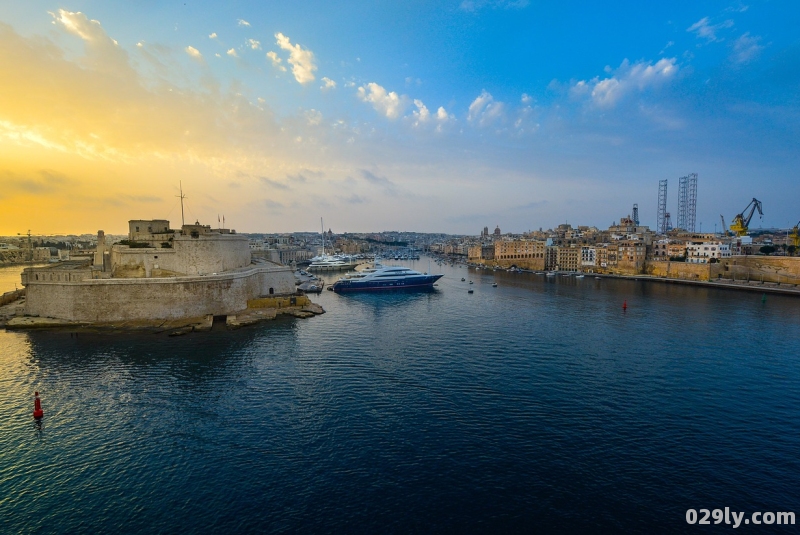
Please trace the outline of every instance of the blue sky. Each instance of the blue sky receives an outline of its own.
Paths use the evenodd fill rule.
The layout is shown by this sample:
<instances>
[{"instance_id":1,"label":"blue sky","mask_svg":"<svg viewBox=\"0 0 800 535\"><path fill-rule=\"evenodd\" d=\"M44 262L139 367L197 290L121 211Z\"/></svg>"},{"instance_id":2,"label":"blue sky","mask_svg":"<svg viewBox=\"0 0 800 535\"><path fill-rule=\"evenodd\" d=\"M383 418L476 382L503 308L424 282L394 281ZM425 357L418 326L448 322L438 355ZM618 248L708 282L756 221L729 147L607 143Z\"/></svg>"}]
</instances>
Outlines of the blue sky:
<instances>
[{"instance_id":1,"label":"blue sky","mask_svg":"<svg viewBox=\"0 0 800 535\"><path fill-rule=\"evenodd\" d=\"M334 231L408 230L476 234L486 225L516 232L565 223L606 226L639 205L642 222L654 226L658 179L669 179L669 211L677 216L677 178L693 171L699 174L698 219L704 230L713 230L722 213L728 222L755 196L764 202L764 226L786 227L800 220L798 166L800 128L800 5L792 2L616 3L508 1L374 2L79 2L0 2L0 75L15 80L0 90L0 176L0 233L42 227L39 231L122 230L128 218L168 217L176 222L175 196L179 180L187 191L190 217L211 223L221 213L240 232L314 230L320 215ZM31 208L46 207L47 222Z\"/></svg>"}]
</instances>

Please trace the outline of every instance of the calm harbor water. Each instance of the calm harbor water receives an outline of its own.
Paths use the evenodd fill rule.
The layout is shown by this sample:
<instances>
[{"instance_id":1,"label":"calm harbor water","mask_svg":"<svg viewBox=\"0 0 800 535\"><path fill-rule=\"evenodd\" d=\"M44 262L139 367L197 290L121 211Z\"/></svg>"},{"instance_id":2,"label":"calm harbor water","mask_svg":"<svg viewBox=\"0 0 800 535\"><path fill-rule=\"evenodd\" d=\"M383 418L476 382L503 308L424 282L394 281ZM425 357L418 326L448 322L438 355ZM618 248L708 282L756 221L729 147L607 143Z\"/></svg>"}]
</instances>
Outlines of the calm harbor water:
<instances>
[{"instance_id":1,"label":"calm harbor water","mask_svg":"<svg viewBox=\"0 0 800 535\"><path fill-rule=\"evenodd\" d=\"M539 532L543 533L698 532L702 526L686 526L686 509L730 507L733 511L800 511L800 299L730 291L631 281L484 272L433 264L445 275L434 292L338 295L326 291L314 298L328 313L308 320L283 319L236 331L216 330L184 337L0 332L0 533L144 533ZM40 390L46 415L39 429L31 418L33 390ZM790 533L796 528L772 526L773 532ZM427 260L407 264L427 271ZM771 533L765 525L746 530Z\"/></svg>"}]
</instances>

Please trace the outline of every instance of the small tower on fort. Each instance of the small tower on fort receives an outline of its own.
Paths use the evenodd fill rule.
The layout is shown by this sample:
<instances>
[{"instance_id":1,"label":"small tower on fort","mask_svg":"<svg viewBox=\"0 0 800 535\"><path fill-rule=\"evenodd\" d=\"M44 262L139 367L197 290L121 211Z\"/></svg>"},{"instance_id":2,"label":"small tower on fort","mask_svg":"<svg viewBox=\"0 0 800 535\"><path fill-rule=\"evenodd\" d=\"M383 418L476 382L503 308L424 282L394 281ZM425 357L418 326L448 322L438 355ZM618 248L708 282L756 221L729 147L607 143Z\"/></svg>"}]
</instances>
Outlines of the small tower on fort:
<instances>
[{"instance_id":1,"label":"small tower on fort","mask_svg":"<svg viewBox=\"0 0 800 535\"><path fill-rule=\"evenodd\" d=\"M105 236L103 230L98 230L97 237L97 245L93 260L93 265L96 267L102 268L104 264L104 259L107 252L106 241Z\"/></svg>"}]
</instances>

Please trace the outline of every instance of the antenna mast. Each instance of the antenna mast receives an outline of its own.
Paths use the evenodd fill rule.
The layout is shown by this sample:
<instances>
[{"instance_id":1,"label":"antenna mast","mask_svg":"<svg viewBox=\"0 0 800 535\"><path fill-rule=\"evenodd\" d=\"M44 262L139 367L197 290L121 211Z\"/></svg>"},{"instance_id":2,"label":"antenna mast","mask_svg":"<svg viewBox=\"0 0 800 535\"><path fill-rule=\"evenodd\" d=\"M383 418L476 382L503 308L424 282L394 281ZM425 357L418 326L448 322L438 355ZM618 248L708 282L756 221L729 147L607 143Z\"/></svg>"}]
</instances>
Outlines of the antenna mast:
<instances>
[{"instance_id":1,"label":"antenna mast","mask_svg":"<svg viewBox=\"0 0 800 535\"><path fill-rule=\"evenodd\" d=\"M180 181L179 180L180 194L179 196L181 200L181 208L182 222L182 226L185 225L184 214L184 206L183 201L185 197L182 192L182 182Z\"/></svg>"}]
</instances>

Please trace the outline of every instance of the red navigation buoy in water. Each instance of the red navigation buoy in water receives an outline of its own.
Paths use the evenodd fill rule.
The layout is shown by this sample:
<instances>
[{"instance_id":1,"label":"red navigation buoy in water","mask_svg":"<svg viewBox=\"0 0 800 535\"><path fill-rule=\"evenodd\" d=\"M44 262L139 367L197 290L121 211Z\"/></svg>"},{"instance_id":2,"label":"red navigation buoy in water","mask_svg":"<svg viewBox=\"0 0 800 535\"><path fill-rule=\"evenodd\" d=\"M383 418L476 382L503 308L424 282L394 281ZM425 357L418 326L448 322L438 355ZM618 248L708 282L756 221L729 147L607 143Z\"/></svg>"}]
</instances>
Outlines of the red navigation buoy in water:
<instances>
[{"instance_id":1,"label":"red navigation buoy in water","mask_svg":"<svg viewBox=\"0 0 800 535\"><path fill-rule=\"evenodd\" d=\"M35 393L35 404L33 413L33 417L36 419L41 419L43 416L43 411L42 409L38 391L36 392Z\"/></svg>"},{"instance_id":2,"label":"red navigation buoy in water","mask_svg":"<svg viewBox=\"0 0 800 535\"><path fill-rule=\"evenodd\" d=\"M623 307L622 305L623 310L626 310L627 308L627 303L626 299L623 303Z\"/></svg>"}]
</instances>

